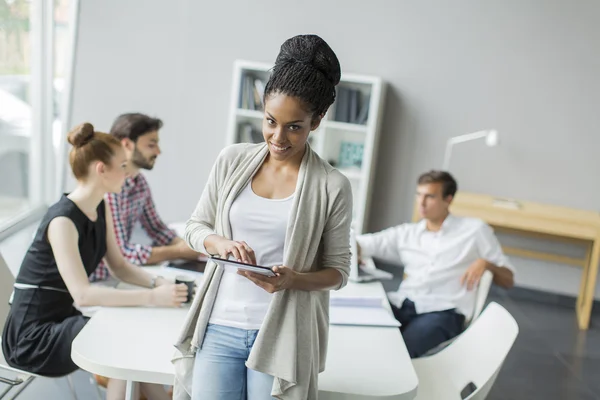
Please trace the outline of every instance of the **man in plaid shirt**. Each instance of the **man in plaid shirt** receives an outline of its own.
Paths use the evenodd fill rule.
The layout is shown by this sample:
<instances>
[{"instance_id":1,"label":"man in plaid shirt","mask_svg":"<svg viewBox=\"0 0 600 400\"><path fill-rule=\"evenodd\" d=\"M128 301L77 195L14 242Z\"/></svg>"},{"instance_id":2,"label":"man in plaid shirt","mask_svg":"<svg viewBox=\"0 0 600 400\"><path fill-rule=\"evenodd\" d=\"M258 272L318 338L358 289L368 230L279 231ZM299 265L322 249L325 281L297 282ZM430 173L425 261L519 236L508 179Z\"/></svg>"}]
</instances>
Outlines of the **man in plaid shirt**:
<instances>
[{"instance_id":1,"label":"man in plaid shirt","mask_svg":"<svg viewBox=\"0 0 600 400\"><path fill-rule=\"evenodd\" d=\"M117 194L111 193L107 194L105 199L111 210L113 218L116 237L123 254L128 261L138 265L155 264L165 261L177 259L196 260L201 255L189 247L173 230L169 229L157 214L149 186L144 176L140 173L140 169L151 170L154 166L155 161L160 152L158 132L162 126L162 121L139 113L132 113L119 116L113 124L110 133L120 139L127 156L129 175L126 179L121 192ZM134 227L137 220L152 240L152 246L137 244L130 242ZM99 267L89 278L93 281L107 279L110 275L106 264L102 261Z\"/></svg>"}]
</instances>

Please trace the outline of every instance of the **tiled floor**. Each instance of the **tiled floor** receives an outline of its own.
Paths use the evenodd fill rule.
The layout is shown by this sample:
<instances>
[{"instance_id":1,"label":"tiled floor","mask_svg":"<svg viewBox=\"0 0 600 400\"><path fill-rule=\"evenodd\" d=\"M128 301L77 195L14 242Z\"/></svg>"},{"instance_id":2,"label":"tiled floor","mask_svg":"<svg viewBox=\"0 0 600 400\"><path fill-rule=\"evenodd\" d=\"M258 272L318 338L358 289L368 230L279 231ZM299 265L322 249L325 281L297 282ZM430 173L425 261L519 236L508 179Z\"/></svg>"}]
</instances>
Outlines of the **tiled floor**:
<instances>
[{"instance_id":1,"label":"tiled floor","mask_svg":"<svg viewBox=\"0 0 600 400\"><path fill-rule=\"evenodd\" d=\"M514 346L507 358L489 398L493 400L523 399L572 400L600 399L600 332L600 313L596 313L592 318L592 324L589 330L585 332L579 330L576 322L574 308L540 303L532 301L512 299L506 293L495 289L489 298L503 305L515 318L519 325L520 331Z\"/></svg>"},{"instance_id":2,"label":"tiled floor","mask_svg":"<svg viewBox=\"0 0 600 400\"><path fill-rule=\"evenodd\" d=\"M589 330L584 332L578 330L573 307L558 306L509 296L512 293L493 288L488 300L500 303L513 315L519 324L520 332L515 344L507 358L488 399L493 400L600 400L600 353L600 311L592 317L592 324ZM71 398L66 379L36 379L18 399L27 400L59 400ZM0 250L13 270L18 266L20 255L15 253L25 251L22 247L31 237L32 233L30 229L22 240L11 238L0 243ZM97 398L96 390L89 382L90 375L82 371L78 371L72 376L79 399L92 400ZM398 286L398 281L386 281L385 286L388 291ZM0 385L0 391L4 388Z\"/></svg>"}]
</instances>

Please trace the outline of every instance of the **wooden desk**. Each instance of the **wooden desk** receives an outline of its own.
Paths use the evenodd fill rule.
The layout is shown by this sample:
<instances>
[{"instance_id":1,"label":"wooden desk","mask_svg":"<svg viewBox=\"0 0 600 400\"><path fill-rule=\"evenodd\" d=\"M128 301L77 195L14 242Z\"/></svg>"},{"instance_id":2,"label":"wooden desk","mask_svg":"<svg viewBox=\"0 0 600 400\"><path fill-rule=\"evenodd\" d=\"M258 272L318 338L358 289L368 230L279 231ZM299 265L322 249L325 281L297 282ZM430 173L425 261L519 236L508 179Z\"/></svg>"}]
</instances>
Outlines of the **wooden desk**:
<instances>
[{"instance_id":1,"label":"wooden desk","mask_svg":"<svg viewBox=\"0 0 600 400\"><path fill-rule=\"evenodd\" d=\"M578 324L580 329L588 329L595 290L600 254L600 213L523 201L507 201L487 195L458 192L451 206L451 211L454 215L480 218L492 226L498 231L558 241L585 244L586 248L586 255L584 259L580 259L535 251L520 248L508 247L503 248L507 254L584 267L576 307ZM420 219L418 212L418 205L414 204L413 221Z\"/></svg>"}]
</instances>

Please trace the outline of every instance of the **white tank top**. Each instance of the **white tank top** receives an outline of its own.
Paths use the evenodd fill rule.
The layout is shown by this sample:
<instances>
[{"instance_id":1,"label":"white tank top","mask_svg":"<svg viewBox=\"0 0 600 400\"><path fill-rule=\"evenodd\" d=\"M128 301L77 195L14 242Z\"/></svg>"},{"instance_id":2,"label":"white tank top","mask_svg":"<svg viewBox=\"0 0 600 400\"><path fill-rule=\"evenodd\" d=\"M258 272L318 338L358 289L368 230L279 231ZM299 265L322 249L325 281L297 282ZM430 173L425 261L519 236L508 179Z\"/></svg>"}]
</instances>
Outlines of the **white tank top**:
<instances>
[{"instance_id":1,"label":"white tank top","mask_svg":"<svg viewBox=\"0 0 600 400\"><path fill-rule=\"evenodd\" d=\"M283 265L284 251L284 245L289 217L294 195L284 199L268 199L255 195L249 183L234 201L231 207L229 215L233 241L245 241L255 252L257 264L270 267ZM248 330L260 329L273 296L246 278L237 274L237 269L233 267L225 267L225 271L221 280L217 296L209 321L210 323Z\"/></svg>"}]
</instances>

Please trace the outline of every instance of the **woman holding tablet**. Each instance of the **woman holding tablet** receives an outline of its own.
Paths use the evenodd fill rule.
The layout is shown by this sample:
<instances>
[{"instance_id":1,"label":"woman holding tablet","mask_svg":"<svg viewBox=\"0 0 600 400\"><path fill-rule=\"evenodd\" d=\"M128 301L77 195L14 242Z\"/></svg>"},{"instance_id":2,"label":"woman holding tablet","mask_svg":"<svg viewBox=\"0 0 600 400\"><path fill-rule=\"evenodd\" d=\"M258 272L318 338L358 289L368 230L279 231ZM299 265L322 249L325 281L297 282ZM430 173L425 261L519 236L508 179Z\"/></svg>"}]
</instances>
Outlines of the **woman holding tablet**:
<instances>
[{"instance_id":1,"label":"woman holding tablet","mask_svg":"<svg viewBox=\"0 0 600 400\"><path fill-rule=\"evenodd\" d=\"M309 133L316 129L335 98L335 87L340 81L340 66L336 55L323 39L315 35L300 35L283 42L264 93L263 144L234 144L223 150L216 161L199 202L186 226L185 239L194 250L220 257L271 268L275 275L271 277L220 262L207 265L204 282L197 294L177 344L180 354L174 360L177 372L175 398L186 398L186 391L193 399L260 400L275 397L283 399L316 399L318 395L317 374L324 369L328 330L329 290L341 288L346 284L350 260L349 239L352 211L351 187L347 178L319 157L308 144Z\"/></svg>"}]
</instances>

